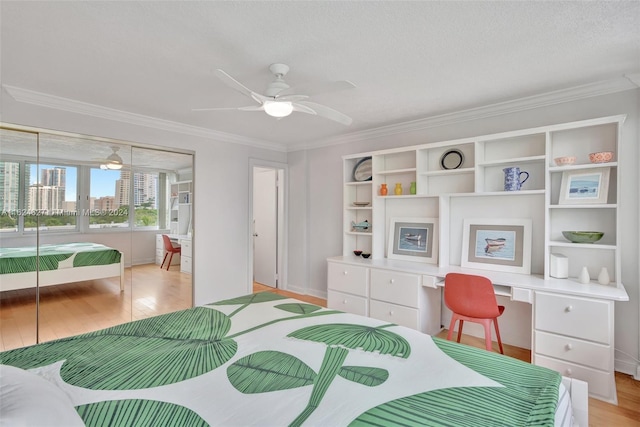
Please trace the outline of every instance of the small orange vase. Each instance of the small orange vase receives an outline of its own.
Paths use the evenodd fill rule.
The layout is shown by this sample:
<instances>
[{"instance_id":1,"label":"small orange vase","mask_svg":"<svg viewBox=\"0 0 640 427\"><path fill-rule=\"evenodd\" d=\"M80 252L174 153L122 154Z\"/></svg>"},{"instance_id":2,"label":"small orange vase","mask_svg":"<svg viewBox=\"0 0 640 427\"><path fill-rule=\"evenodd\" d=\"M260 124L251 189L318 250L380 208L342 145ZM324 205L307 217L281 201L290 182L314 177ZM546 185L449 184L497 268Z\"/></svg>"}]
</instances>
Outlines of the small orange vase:
<instances>
[{"instance_id":1,"label":"small orange vase","mask_svg":"<svg viewBox=\"0 0 640 427\"><path fill-rule=\"evenodd\" d=\"M389 193L388 192L387 184L381 184L380 191L379 189L380 195L385 196Z\"/></svg>"}]
</instances>

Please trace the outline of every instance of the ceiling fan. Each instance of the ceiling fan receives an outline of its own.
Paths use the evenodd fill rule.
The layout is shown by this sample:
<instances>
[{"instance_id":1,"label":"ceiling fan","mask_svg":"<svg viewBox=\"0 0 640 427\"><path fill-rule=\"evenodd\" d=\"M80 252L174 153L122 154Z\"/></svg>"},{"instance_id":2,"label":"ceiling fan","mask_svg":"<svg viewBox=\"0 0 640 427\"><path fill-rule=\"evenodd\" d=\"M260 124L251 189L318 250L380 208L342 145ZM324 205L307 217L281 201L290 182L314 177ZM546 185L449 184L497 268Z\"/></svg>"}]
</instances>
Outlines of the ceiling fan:
<instances>
[{"instance_id":1,"label":"ceiling fan","mask_svg":"<svg viewBox=\"0 0 640 427\"><path fill-rule=\"evenodd\" d=\"M215 71L216 76L229 87L253 99L258 105L239 107L205 108L192 109L196 111L231 110L250 111L263 111L273 117L280 118L288 116L293 112L300 112L323 117L345 125L351 125L352 118L334 109L308 100L313 94L332 92L345 89L356 88L354 84L348 81L330 82L306 88L300 91L307 94L295 94L293 89L284 80L284 76L289 72L289 67L284 64L274 63L268 69L274 74L275 78L268 86L264 94L260 94L247 88L220 68Z\"/></svg>"}]
</instances>

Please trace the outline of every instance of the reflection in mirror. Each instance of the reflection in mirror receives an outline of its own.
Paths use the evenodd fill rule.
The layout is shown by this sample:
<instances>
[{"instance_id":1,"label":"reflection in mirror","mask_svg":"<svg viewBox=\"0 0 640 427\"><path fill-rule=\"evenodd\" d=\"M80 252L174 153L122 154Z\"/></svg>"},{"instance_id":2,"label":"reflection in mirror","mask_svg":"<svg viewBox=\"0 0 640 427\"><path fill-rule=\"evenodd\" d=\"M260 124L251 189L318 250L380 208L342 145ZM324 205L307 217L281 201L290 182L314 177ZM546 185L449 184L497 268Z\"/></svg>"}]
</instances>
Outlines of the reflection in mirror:
<instances>
[{"instance_id":1,"label":"reflection in mirror","mask_svg":"<svg viewBox=\"0 0 640 427\"><path fill-rule=\"evenodd\" d=\"M192 219L193 185L193 155L136 147L132 148L132 168L133 186L132 190L134 217L132 254L133 258L132 319L139 319L192 307L192 257L193 225Z\"/></svg>"},{"instance_id":2,"label":"reflection in mirror","mask_svg":"<svg viewBox=\"0 0 640 427\"><path fill-rule=\"evenodd\" d=\"M28 162L37 164L38 133L0 128L0 310L2 317L0 324L0 350L5 350L35 344L37 340L37 279L36 264L37 236L35 232L24 234L25 218L30 208L27 201L28 191L24 183L31 181L31 167ZM29 228L35 224L27 224ZM32 179L38 179L37 175Z\"/></svg>"},{"instance_id":3,"label":"reflection in mirror","mask_svg":"<svg viewBox=\"0 0 640 427\"><path fill-rule=\"evenodd\" d=\"M168 271L159 267L164 248L157 245L158 236L166 234L182 246L183 255L190 249L193 232L191 214L193 156L136 147L117 141L45 132L29 132L2 128L0 132L0 199L3 215L0 221L2 257L0 261L0 299L3 319L0 325L0 351L95 330L192 306L191 257L175 255ZM30 274L15 272L30 263L36 266ZM11 265L4 252L20 253ZM182 200L171 192L178 187Z\"/></svg>"}]
</instances>

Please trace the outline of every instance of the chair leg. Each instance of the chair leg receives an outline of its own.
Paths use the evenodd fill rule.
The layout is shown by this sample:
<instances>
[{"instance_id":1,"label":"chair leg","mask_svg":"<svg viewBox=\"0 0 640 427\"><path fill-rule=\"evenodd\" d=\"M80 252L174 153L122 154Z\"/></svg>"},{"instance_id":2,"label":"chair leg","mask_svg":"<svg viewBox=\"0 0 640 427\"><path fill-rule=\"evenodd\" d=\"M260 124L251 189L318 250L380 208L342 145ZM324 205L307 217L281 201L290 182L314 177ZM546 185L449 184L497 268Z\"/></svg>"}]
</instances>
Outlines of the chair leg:
<instances>
[{"instance_id":1,"label":"chair leg","mask_svg":"<svg viewBox=\"0 0 640 427\"><path fill-rule=\"evenodd\" d=\"M482 322L484 328L485 336L485 344L486 348L488 351L492 351L492 347L491 332L490 325L491 319L483 319Z\"/></svg>"},{"instance_id":2,"label":"chair leg","mask_svg":"<svg viewBox=\"0 0 640 427\"><path fill-rule=\"evenodd\" d=\"M497 339L499 345L500 353L503 354L504 354L500 336L497 318L494 318L493 321L495 328Z\"/></svg>"},{"instance_id":3,"label":"chair leg","mask_svg":"<svg viewBox=\"0 0 640 427\"><path fill-rule=\"evenodd\" d=\"M457 338L457 342L460 343L462 332L464 321L463 319L460 319L459 324Z\"/></svg>"},{"instance_id":4,"label":"chair leg","mask_svg":"<svg viewBox=\"0 0 640 427\"><path fill-rule=\"evenodd\" d=\"M452 316L448 332L447 336L447 340L451 341L452 336L455 325L457 318L454 313Z\"/></svg>"},{"instance_id":5,"label":"chair leg","mask_svg":"<svg viewBox=\"0 0 640 427\"><path fill-rule=\"evenodd\" d=\"M160 268L162 269L163 267L167 257L169 253L167 252L166 251Z\"/></svg>"},{"instance_id":6,"label":"chair leg","mask_svg":"<svg viewBox=\"0 0 640 427\"><path fill-rule=\"evenodd\" d=\"M173 255L173 252L171 252L171 253L168 264L167 265L167 271L169 271L169 267L170 267Z\"/></svg>"}]
</instances>

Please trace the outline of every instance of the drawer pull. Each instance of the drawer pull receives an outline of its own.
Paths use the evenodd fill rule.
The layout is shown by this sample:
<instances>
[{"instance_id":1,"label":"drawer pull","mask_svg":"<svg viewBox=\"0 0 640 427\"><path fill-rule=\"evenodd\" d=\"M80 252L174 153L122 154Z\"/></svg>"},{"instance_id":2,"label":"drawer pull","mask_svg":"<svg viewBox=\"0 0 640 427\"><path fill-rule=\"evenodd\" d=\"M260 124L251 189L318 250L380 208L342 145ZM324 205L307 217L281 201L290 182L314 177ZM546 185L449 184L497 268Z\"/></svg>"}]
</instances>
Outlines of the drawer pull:
<instances>
[{"instance_id":1,"label":"drawer pull","mask_svg":"<svg viewBox=\"0 0 640 427\"><path fill-rule=\"evenodd\" d=\"M348 271L344 271L343 274L343 275L347 276L345 275L348 275Z\"/></svg>"},{"instance_id":2,"label":"drawer pull","mask_svg":"<svg viewBox=\"0 0 640 427\"><path fill-rule=\"evenodd\" d=\"M394 279L390 279L389 283L390 281L390 284L392 284L396 281Z\"/></svg>"},{"instance_id":3,"label":"drawer pull","mask_svg":"<svg viewBox=\"0 0 640 427\"><path fill-rule=\"evenodd\" d=\"M567 376L570 376L572 373L572 371L569 367L565 372Z\"/></svg>"},{"instance_id":4,"label":"drawer pull","mask_svg":"<svg viewBox=\"0 0 640 427\"><path fill-rule=\"evenodd\" d=\"M565 308L565 312L571 312L573 310L573 306L571 305L570 305Z\"/></svg>"},{"instance_id":5,"label":"drawer pull","mask_svg":"<svg viewBox=\"0 0 640 427\"><path fill-rule=\"evenodd\" d=\"M573 349L573 347L571 343L569 343L565 345L565 349L568 351Z\"/></svg>"},{"instance_id":6,"label":"drawer pull","mask_svg":"<svg viewBox=\"0 0 640 427\"><path fill-rule=\"evenodd\" d=\"M348 301L345 299L343 300L343 304L347 304Z\"/></svg>"},{"instance_id":7,"label":"drawer pull","mask_svg":"<svg viewBox=\"0 0 640 427\"><path fill-rule=\"evenodd\" d=\"M393 316L394 312L393 311L389 311L389 315L392 316Z\"/></svg>"}]
</instances>

